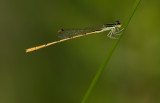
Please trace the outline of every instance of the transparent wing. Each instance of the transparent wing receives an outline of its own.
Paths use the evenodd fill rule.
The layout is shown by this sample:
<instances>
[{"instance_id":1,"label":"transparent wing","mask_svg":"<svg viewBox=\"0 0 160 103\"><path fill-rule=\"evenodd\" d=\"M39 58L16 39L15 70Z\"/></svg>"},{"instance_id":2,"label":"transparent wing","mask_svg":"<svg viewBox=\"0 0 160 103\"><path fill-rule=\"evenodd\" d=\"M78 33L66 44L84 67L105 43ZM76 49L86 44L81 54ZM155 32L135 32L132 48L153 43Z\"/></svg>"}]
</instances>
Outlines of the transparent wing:
<instances>
[{"instance_id":1,"label":"transparent wing","mask_svg":"<svg viewBox=\"0 0 160 103\"><path fill-rule=\"evenodd\" d=\"M96 31L101 31L103 27L104 26L100 26L98 27L85 28L81 28L67 29L62 29L58 31L58 37L63 38L69 38L74 36L88 33Z\"/></svg>"}]
</instances>

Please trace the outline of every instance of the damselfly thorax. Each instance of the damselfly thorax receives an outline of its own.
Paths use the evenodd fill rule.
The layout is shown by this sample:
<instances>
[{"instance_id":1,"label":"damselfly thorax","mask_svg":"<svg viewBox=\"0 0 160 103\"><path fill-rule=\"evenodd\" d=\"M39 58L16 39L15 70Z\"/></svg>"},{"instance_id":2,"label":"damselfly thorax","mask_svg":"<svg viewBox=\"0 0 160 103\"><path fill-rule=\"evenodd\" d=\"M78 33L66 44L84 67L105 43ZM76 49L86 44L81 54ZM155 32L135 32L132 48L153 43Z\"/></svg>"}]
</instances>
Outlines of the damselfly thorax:
<instances>
[{"instance_id":1,"label":"damselfly thorax","mask_svg":"<svg viewBox=\"0 0 160 103\"><path fill-rule=\"evenodd\" d=\"M69 40L75 38L87 35L95 33L101 33L99 32L109 31L108 35L107 36L112 39L118 39L115 36L120 34L118 34L121 30L120 29L122 25L121 25L119 21L117 21L113 24L105 24L101 26L95 27L81 28L65 29L60 29L58 32L58 37L62 38L61 40L57 41L56 41L49 43L39 46L34 47L27 49L26 48L26 52L29 52L37 50L41 48L43 48L49 46L53 44L59 43L63 41Z\"/></svg>"}]
</instances>

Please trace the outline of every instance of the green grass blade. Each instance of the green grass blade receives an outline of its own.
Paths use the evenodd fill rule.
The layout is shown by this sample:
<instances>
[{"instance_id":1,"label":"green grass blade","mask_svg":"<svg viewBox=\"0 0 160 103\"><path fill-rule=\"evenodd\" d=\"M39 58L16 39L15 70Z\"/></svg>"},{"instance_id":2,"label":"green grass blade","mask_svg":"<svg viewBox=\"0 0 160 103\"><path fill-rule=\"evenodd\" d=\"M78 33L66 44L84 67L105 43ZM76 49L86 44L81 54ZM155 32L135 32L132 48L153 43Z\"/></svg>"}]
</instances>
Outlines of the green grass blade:
<instances>
[{"instance_id":1,"label":"green grass blade","mask_svg":"<svg viewBox=\"0 0 160 103\"><path fill-rule=\"evenodd\" d=\"M82 103L86 103L86 99L87 100L95 85L100 76L105 68L113 53L118 44L120 39L122 36L121 34L119 37L119 39L115 40L115 41L112 46L107 55L105 58L105 59L98 70L90 85L84 97L81 102ZM138 6L141 0L136 0L134 5L133 6L133 7L128 17L124 23L122 27L122 28L126 28L120 33L123 34L123 33L126 29L134 14L136 9Z\"/></svg>"}]
</instances>

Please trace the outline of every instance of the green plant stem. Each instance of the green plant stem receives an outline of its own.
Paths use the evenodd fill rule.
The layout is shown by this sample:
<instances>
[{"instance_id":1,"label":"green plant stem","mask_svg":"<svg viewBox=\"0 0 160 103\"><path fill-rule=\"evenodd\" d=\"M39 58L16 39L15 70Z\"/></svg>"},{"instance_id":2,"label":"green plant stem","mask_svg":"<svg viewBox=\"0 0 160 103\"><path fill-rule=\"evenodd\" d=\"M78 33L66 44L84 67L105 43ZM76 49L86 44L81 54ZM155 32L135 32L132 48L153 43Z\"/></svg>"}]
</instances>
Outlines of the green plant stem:
<instances>
[{"instance_id":1,"label":"green plant stem","mask_svg":"<svg viewBox=\"0 0 160 103\"><path fill-rule=\"evenodd\" d=\"M122 31L120 37L119 35L119 39L115 40L112 46L111 47L111 48L108 53L106 57L105 58L105 59L98 70L90 85L84 97L81 102L82 103L86 103L86 99L87 100L95 85L100 76L105 68L113 53L119 42L120 38L121 38L123 33L126 29L134 14L136 9L138 6L141 0L136 0L134 5L133 6L133 7L128 17L124 23L125 24L121 27L125 29Z\"/></svg>"}]
</instances>

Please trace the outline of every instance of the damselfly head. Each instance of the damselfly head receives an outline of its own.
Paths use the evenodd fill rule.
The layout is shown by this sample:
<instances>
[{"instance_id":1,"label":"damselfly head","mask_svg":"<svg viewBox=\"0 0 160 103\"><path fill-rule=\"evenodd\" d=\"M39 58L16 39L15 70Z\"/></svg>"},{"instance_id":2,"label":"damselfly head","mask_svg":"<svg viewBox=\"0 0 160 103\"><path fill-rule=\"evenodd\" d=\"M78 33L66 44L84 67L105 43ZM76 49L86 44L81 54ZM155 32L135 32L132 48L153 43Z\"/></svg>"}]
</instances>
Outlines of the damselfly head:
<instances>
[{"instance_id":1,"label":"damselfly head","mask_svg":"<svg viewBox=\"0 0 160 103\"><path fill-rule=\"evenodd\" d=\"M64 30L65 29L60 29L59 31L58 29L58 34L61 34Z\"/></svg>"},{"instance_id":2,"label":"damselfly head","mask_svg":"<svg viewBox=\"0 0 160 103\"><path fill-rule=\"evenodd\" d=\"M118 28L121 28L122 24L118 21L116 21L115 24Z\"/></svg>"}]
</instances>

